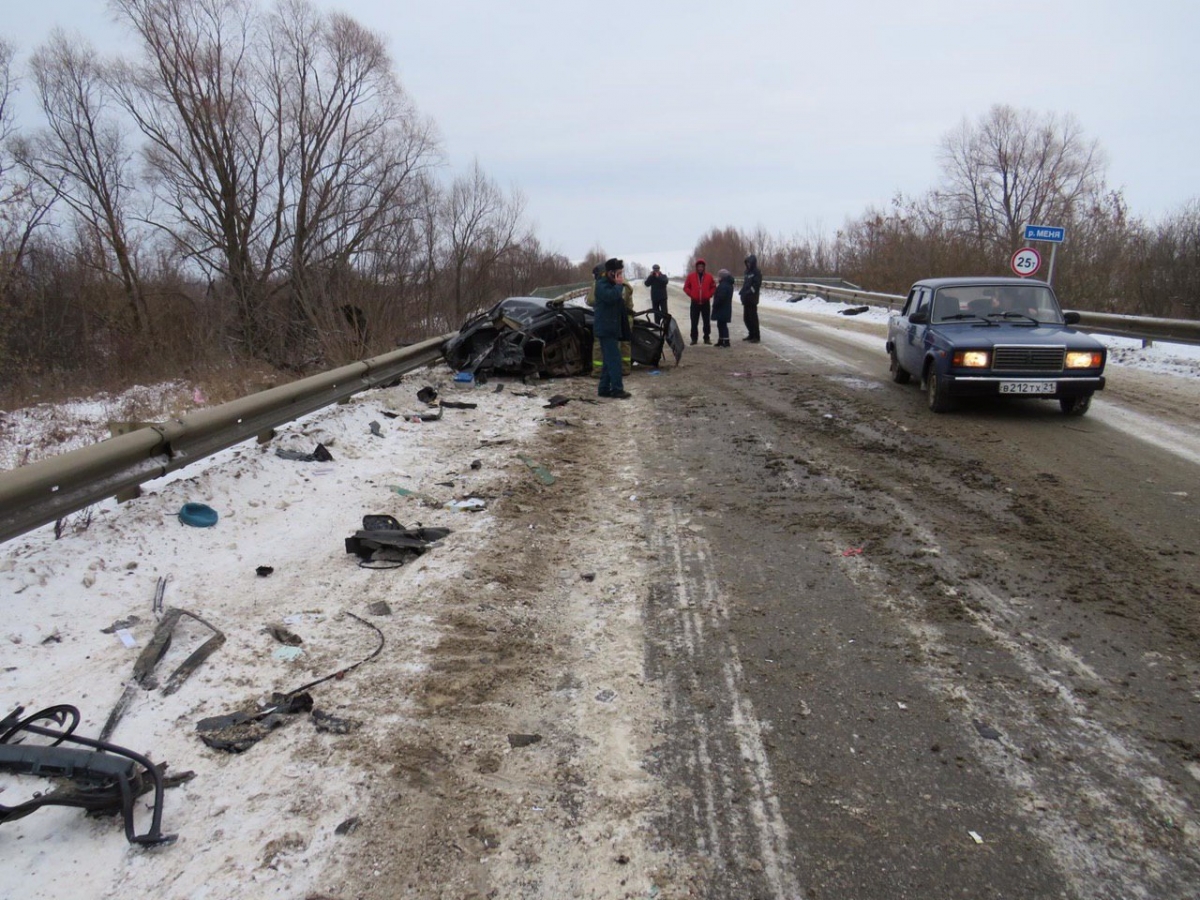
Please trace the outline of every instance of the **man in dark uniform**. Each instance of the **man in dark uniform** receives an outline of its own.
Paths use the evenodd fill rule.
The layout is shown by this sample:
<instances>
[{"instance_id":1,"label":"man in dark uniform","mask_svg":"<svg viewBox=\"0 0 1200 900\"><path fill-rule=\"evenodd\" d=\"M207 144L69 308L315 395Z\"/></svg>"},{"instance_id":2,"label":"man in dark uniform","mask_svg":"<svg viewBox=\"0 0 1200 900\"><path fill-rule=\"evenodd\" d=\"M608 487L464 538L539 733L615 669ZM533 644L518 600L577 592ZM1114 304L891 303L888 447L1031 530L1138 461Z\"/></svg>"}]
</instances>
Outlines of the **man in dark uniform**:
<instances>
[{"instance_id":1,"label":"man in dark uniform","mask_svg":"<svg viewBox=\"0 0 1200 900\"><path fill-rule=\"evenodd\" d=\"M596 283L595 294L595 310L593 322L594 335L599 345L603 362L598 387L598 396L627 399L632 395L624 390L620 342L627 332L628 325L625 313L623 261L612 257L604 264L604 278Z\"/></svg>"},{"instance_id":2,"label":"man in dark uniform","mask_svg":"<svg viewBox=\"0 0 1200 900\"><path fill-rule=\"evenodd\" d=\"M744 323L748 333L744 340L754 343L760 342L760 332L758 310L759 297L762 283L762 276L758 269L756 256L752 254L745 258L745 273L742 286L739 293L743 305Z\"/></svg>"},{"instance_id":3,"label":"man in dark uniform","mask_svg":"<svg viewBox=\"0 0 1200 900\"><path fill-rule=\"evenodd\" d=\"M667 316L668 290L669 278L661 272L659 264L653 264L650 276L646 278L644 283L650 290L653 313L656 324L661 324Z\"/></svg>"}]
</instances>

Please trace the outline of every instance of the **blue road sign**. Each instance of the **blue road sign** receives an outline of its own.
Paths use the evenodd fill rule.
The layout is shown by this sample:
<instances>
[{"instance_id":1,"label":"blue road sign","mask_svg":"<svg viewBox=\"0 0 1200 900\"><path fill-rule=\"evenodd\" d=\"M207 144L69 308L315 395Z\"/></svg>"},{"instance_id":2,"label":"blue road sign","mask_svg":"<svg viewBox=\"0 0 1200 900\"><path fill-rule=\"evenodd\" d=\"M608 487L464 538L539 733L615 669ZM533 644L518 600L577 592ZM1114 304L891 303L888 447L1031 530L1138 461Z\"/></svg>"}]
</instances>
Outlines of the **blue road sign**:
<instances>
[{"instance_id":1,"label":"blue road sign","mask_svg":"<svg viewBox=\"0 0 1200 900\"><path fill-rule=\"evenodd\" d=\"M1031 225L1025 225L1024 237L1026 241L1039 241L1057 243L1062 243L1065 239L1065 228L1053 226Z\"/></svg>"}]
</instances>

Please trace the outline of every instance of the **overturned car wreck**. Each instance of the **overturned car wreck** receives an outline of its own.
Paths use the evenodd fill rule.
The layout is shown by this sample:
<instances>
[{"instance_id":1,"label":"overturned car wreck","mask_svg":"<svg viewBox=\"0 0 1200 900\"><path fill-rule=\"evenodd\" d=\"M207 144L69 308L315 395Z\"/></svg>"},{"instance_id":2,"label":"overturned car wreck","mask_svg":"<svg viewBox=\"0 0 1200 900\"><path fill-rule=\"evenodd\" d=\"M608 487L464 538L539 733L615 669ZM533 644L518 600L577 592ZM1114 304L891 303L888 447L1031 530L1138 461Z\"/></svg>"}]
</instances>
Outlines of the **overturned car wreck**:
<instances>
[{"instance_id":1,"label":"overturned car wreck","mask_svg":"<svg viewBox=\"0 0 1200 900\"><path fill-rule=\"evenodd\" d=\"M474 374L565 376L588 374L592 371L593 310L587 307L531 297L514 297L503 300L486 312L468 320L456 335L448 339L443 346L444 357L453 369ZM669 317L660 325L650 321L650 310L634 314L632 361L636 366L657 367L668 348L678 364L684 349L683 337L674 319Z\"/></svg>"}]
</instances>

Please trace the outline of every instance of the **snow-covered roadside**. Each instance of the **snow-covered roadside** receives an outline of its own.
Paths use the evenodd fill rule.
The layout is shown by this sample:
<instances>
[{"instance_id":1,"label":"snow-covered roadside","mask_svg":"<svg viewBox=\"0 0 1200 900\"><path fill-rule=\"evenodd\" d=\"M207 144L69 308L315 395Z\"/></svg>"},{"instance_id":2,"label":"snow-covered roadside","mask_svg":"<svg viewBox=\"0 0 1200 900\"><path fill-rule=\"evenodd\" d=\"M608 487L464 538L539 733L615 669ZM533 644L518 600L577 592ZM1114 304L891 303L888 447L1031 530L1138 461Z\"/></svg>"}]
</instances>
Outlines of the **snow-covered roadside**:
<instances>
[{"instance_id":1,"label":"snow-covered roadside","mask_svg":"<svg viewBox=\"0 0 1200 900\"><path fill-rule=\"evenodd\" d=\"M171 765L170 772L196 771L196 780L168 791L163 830L180 834L177 845L149 851L127 845L116 820L87 820L79 810L50 807L0 827L0 896L42 898L150 895L165 897L306 896L341 839L334 829L359 813L369 790L364 773L306 720L287 726L291 736L234 756L207 749L196 739L195 722L298 687L368 657L379 639L369 627L344 613L351 612L383 629L396 702L387 723L402 732L416 717L407 685L424 675L423 652L439 638L427 597L434 587L464 580L464 566L495 523L490 512L458 512L443 503L476 496L491 505L515 471L534 478L519 454L540 430L560 428L568 417L577 426L593 407L546 411L547 386L457 386L444 370L407 376L400 387L365 394L288 426L269 445L242 444L161 482L152 482L134 504L101 506L85 532L68 531L59 541L48 527L0 545L0 597L5 598L0 641L0 700L6 712L21 704L30 712L57 703L75 704L83 714L79 734L97 736L156 625L151 605L159 578L168 578L163 605L186 609L225 629L228 640L175 694L139 690L111 740ZM406 525L446 526L454 530L440 545L400 571L371 571L358 567L342 545L367 513L390 513ZM313 690L318 708L354 720L362 678L380 677L369 666ZM440 422L415 423L381 414L416 410L415 392L425 383L436 384L445 399L476 401L476 410L446 409ZM156 670L162 681L207 634L185 619L176 642ZM205 502L221 515L213 529L190 528L176 517L184 502ZM12 806L46 783L0 775L0 802ZM333 462L301 462L276 456L276 447L311 451L319 441L332 452ZM263 629L281 621L304 639L297 657ZM139 620L125 629L134 646L100 630L136 615ZM372 617L366 608L374 601L387 601L395 615ZM144 830L149 817L139 803L137 830ZM267 578L255 574L260 565L274 568ZM393 487L423 495L402 496Z\"/></svg>"}]
</instances>

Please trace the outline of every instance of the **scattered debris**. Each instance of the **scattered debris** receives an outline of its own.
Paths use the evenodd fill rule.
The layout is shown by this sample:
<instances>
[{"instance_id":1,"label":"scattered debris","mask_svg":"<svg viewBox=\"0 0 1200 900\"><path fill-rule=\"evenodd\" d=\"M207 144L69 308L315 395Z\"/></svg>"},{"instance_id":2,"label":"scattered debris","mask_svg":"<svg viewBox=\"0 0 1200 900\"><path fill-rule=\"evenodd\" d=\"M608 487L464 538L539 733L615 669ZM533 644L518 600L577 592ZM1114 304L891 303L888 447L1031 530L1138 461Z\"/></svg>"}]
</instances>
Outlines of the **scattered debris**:
<instances>
[{"instance_id":1,"label":"scattered debris","mask_svg":"<svg viewBox=\"0 0 1200 900\"><path fill-rule=\"evenodd\" d=\"M322 443L318 443L313 451L310 453L282 448L276 448L275 453L278 457L289 460L311 462L315 461L322 462L329 462L333 461L333 456Z\"/></svg>"},{"instance_id":2,"label":"scattered debris","mask_svg":"<svg viewBox=\"0 0 1200 900\"><path fill-rule=\"evenodd\" d=\"M379 638L379 643L369 655L328 675L307 683L286 694L273 693L271 703L265 708L254 713L240 712L203 719L196 726L202 741L212 748L234 753L244 752L272 731L289 723L296 713L313 711L313 699L308 691L330 680L341 678L378 656L386 645L384 635L375 625L350 612L345 612L346 616L372 629Z\"/></svg>"},{"instance_id":3,"label":"scattered debris","mask_svg":"<svg viewBox=\"0 0 1200 900\"><path fill-rule=\"evenodd\" d=\"M170 695L177 691L192 673L225 642L226 638L223 632L202 618L188 611L176 608L170 608L159 623L153 636L134 664L131 682L126 687L121 697L111 712L101 732L100 740L104 741L112 734L140 688L146 690L152 690L159 686L153 675L155 669L171 645L175 629L182 617L187 616L210 630L213 634L195 650L172 672L163 688L164 695ZM121 636L123 629L119 629L115 633Z\"/></svg>"},{"instance_id":4,"label":"scattered debris","mask_svg":"<svg viewBox=\"0 0 1200 900\"><path fill-rule=\"evenodd\" d=\"M417 423L441 421L443 414L442 406L436 406L427 411L417 412L412 414L408 417L409 421Z\"/></svg>"},{"instance_id":5,"label":"scattered debris","mask_svg":"<svg viewBox=\"0 0 1200 900\"><path fill-rule=\"evenodd\" d=\"M472 383L474 380L474 376L472 372L460 371L455 374L453 380L457 383Z\"/></svg>"},{"instance_id":6,"label":"scattered debris","mask_svg":"<svg viewBox=\"0 0 1200 900\"><path fill-rule=\"evenodd\" d=\"M207 505L196 503L185 503L177 515L181 523L200 528L214 526L218 520L218 513Z\"/></svg>"},{"instance_id":7,"label":"scattered debris","mask_svg":"<svg viewBox=\"0 0 1200 900\"><path fill-rule=\"evenodd\" d=\"M152 602L152 612L156 615L163 614L165 590L168 582L171 576L161 576L157 581L155 593Z\"/></svg>"},{"instance_id":8,"label":"scattered debris","mask_svg":"<svg viewBox=\"0 0 1200 900\"><path fill-rule=\"evenodd\" d=\"M445 508L461 511L480 511L486 508L486 501L477 497L466 498L466 499L451 501L444 504Z\"/></svg>"},{"instance_id":9,"label":"scattered debris","mask_svg":"<svg viewBox=\"0 0 1200 900\"><path fill-rule=\"evenodd\" d=\"M393 485L388 485L388 489L400 496L405 497L411 497L431 506L440 506L442 502L428 495L402 487Z\"/></svg>"},{"instance_id":10,"label":"scattered debris","mask_svg":"<svg viewBox=\"0 0 1200 900\"><path fill-rule=\"evenodd\" d=\"M131 631L124 628L116 630L114 633L121 641L126 648L131 648L136 646L137 642Z\"/></svg>"},{"instance_id":11,"label":"scattered debris","mask_svg":"<svg viewBox=\"0 0 1200 900\"><path fill-rule=\"evenodd\" d=\"M482 467L482 461L478 459L471 461L470 466L471 470L480 470Z\"/></svg>"},{"instance_id":12,"label":"scattered debris","mask_svg":"<svg viewBox=\"0 0 1200 900\"><path fill-rule=\"evenodd\" d=\"M591 583L595 581L596 577L596 572L589 572L581 574L581 578L586 582Z\"/></svg>"},{"instance_id":13,"label":"scattered debris","mask_svg":"<svg viewBox=\"0 0 1200 900\"><path fill-rule=\"evenodd\" d=\"M364 516L363 529L345 539L345 551L360 556L359 566L366 568L396 568L424 553L427 549L450 533L450 529L421 527L403 528L390 516ZM390 564L379 566L363 565L368 562Z\"/></svg>"},{"instance_id":14,"label":"scattered debris","mask_svg":"<svg viewBox=\"0 0 1200 900\"><path fill-rule=\"evenodd\" d=\"M275 659L286 662L292 662L299 658L304 653L303 649L297 646L284 646L275 649L272 654Z\"/></svg>"},{"instance_id":15,"label":"scattered debris","mask_svg":"<svg viewBox=\"0 0 1200 900\"><path fill-rule=\"evenodd\" d=\"M101 633L108 634L114 634L117 630L126 629L141 622L141 618L136 615L130 615L128 617L114 621L111 625L101 630Z\"/></svg>"},{"instance_id":16,"label":"scattered debris","mask_svg":"<svg viewBox=\"0 0 1200 900\"><path fill-rule=\"evenodd\" d=\"M439 405L443 408L457 409L464 410L470 410L477 409L478 405L477 403L461 401L447 401L443 400Z\"/></svg>"},{"instance_id":17,"label":"scattered debris","mask_svg":"<svg viewBox=\"0 0 1200 900\"><path fill-rule=\"evenodd\" d=\"M255 568L256 576L261 577L267 577L273 574L274 570L273 566L261 565Z\"/></svg>"},{"instance_id":18,"label":"scattered debris","mask_svg":"<svg viewBox=\"0 0 1200 900\"><path fill-rule=\"evenodd\" d=\"M395 419L401 417L401 414L393 411L387 410L380 410L380 413L387 418L391 419Z\"/></svg>"},{"instance_id":19,"label":"scattered debris","mask_svg":"<svg viewBox=\"0 0 1200 900\"><path fill-rule=\"evenodd\" d=\"M53 643L61 643L62 637L59 631L56 628L55 631L42 640L40 644L45 645Z\"/></svg>"},{"instance_id":20,"label":"scattered debris","mask_svg":"<svg viewBox=\"0 0 1200 900\"><path fill-rule=\"evenodd\" d=\"M863 554L865 547L852 547L843 551L841 555L845 557L859 556Z\"/></svg>"},{"instance_id":21,"label":"scattered debris","mask_svg":"<svg viewBox=\"0 0 1200 900\"><path fill-rule=\"evenodd\" d=\"M372 435L378 437L383 437L383 433L379 422L372 420L369 424L369 428Z\"/></svg>"},{"instance_id":22,"label":"scattered debris","mask_svg":"<svg viewBox=\"0 0 1200 900\"><path fill-rule=\"evenodd\" d=\"M518 457L527 467L531 469L541 483L548 486L553 485L556 481L556 477L543 465L532 460L527 456L519 454Z\"/></svg>"},{"instance_id":23,"label":"scattered debris","mask_svg":"<svg viewBox=\"0 0 1200 900\"><path fill-rule=\"evenodd\" d=\"M416 396L419 401L428 404L434 403L438 397L438 391L431 386L425 386L418 391Z\"/></svg>"},{"instance_id":24,"label":"scattered debris","mask_svg":"<svg viewBox=\"0 0 1200 900\"><path fill-rule=\"evenodd\" d=\"M530 734L512 733L507 736L510 747L516 749L536 744L542 740L541 734Z\"/></svg>"},{"instance_id":25,"label":"scattered debris","mask_svg":"<svg viewBox=\"0 0 1200 900\"><path fill-rule=\"evenodd\" d=\"M311 713L314 725L318 731L342 735L348 734L359 727L360 723L351 719L339 717L314 708Z\"/></svg>"},{"instance_id":26,"label":"scattered debris","mask_svg":"<svg viewBox=\"0 0 1200 900\"><path fill-rule=\"evenodd\" d=\"M493 391L495 393L501 393L504 389L504 383L498 383L495 387Z\"/></svg>"},{"instance_id":27,"label":"scattered debris","mask_svg":"<svg viewBox=\"0 0 1200 900\"><path fill-rule=\"evenodd\" d=\"M999 731L987 724L979 720L972 720L972 723L979 735L985 739L997 741L1001 739L1002 735Z\"/></svg>"},{"instance_id":28,"label":"scattered debris","mask_svg":"<svg viewBox=\"0 0 1200 900\"><path fill-rule=\"evenodd\" d=\"M360 817L355 816L348 819L339 824L335 829L335 835L344 836L351 834L361 826L362 822Z\"/></svg>"},{"instance_id":29,"label":"scattered debris","mask_svg":"<svg viewBox=\"0 0 1200 900\"><path fill-rule=\"evenodd\" d=\"M570 402L571 398L564 395L555 395L549 398L544 408L549 409L564 407Z\"/></svg>"},{"instance_id":30,"label":"scattered debris","mask_svg":"<svg viewBox=\"0 0 1200 900\"><path fill-rule=\"evenodd\" d=\"M282 624L276 623L269 623L263 630L281 644L292 646L297 646L303 643L302 638Z\"/></svg>"},{"instance_id":31,"label":"scattered debris","mask_svg":"<svg viewBox=\"0 0 1200 900\"><path fill-rule=\"evenodd\" d=\"M166 763L156 765L143 755L116 745L75 735L74 731L80 720L79 709L69 705L57 705L21 719L24 708L19 706L0 721L0 770L15 774L65 778L73 782L13 806L0 805L0 823L18 820L46 805L81 807L89 815L122 814L126 839L133 844L152 846L175 842L176 835L163 833L161 829L164 789L188 781L195 774L190 772L168 779L164 777ZM154 795L150 828L143 834L134 833L134 799L152 790ZM52 745L22 742L25 737L36 736L53 739Z\"/></svg>"},{"instance_id":32,"label":"scattered debris","mask_svg":"<svg viewBox=\"0 0 1200 900\"><path fill-rule=\"evenodd\" d=\"M596 701L603 703L610 703L617 698L616 692L610 689L602 689L595 697Z\"/></svg>"},{"instance_id":33,"label":"scattered debris","mask_svg":"<svg viewBox=\"0 0 1200 900\"><path fill-rule=\"evenodd\" d=\"M870 307L864 304L863 306L853 307L841 310L838 313L839 315L848 316L858 315L869 311Z\"/></svg>"},{"instance_id":34,"label":"scattered debris","mask_svg":"<svg viewBox=\"0 0 1200 900\"><path fill-rule=\"evenodd\" d=\"M371 603L367 608L370 615L379 616L388 616L392 615L392 610L389 604L385 601L380 600Z\"/></svg>"},{"instance_id":35,"label":"scattered debris","mask_svg":"<svg viewBox=\"0 0 1200 900\"><path fill-rule=\"evenodd\" d=\"M973 831L967 831L969 835L976 844L984 844L984 839L978 833L972 830Z\"/></svg>"}]
</instances>

